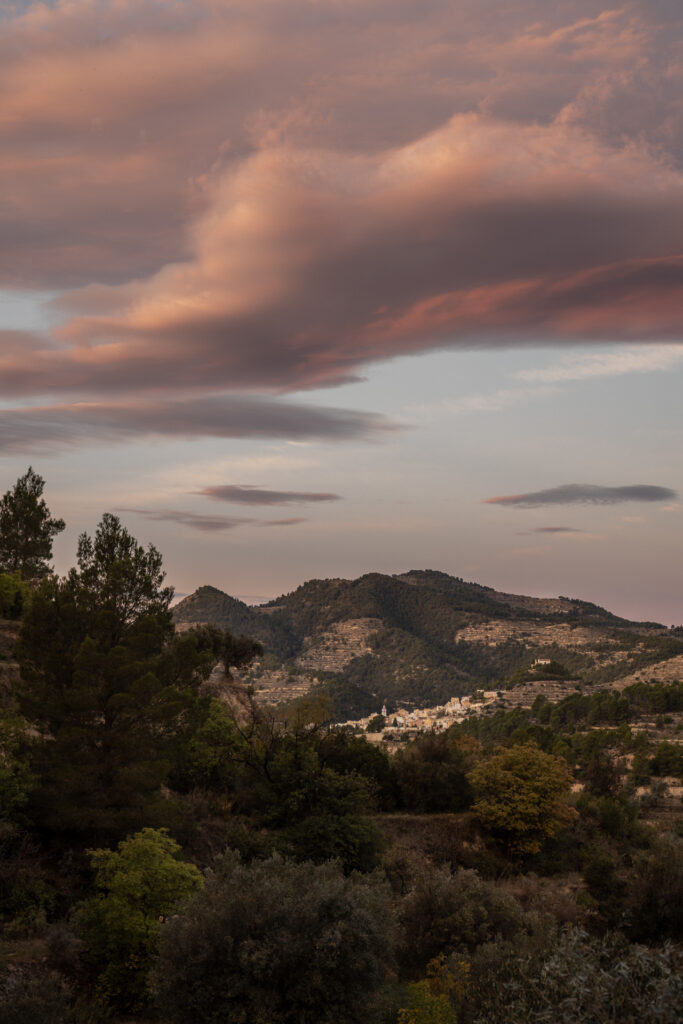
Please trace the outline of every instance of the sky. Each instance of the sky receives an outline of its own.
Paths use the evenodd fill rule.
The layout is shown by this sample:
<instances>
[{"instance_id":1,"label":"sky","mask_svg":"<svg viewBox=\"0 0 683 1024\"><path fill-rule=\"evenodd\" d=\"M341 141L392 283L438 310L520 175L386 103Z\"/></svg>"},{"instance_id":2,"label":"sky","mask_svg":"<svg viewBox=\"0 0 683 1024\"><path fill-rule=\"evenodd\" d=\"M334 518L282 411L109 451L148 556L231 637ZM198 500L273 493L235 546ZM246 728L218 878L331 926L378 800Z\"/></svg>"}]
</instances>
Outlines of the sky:
<instances>
[{"instance_id":1,"label":"sky","mask_svg":"<svg viewBox=\"0 0 683 1024\"><path fill-rule=\"evenodd\" d=\"M48 505L69 524L54 546L60 573L74 562L77 535L113 510L139 540L157 545L178 594L209 583L253 604L293 589L306 579L433 568L514 593L587 598L631 618L683 623L683 415L683 12L679 0L556 0L242 0L69 0L41 3L0 1L0 492L32 465L45 479Z\"/></svg>"}]
</instances>

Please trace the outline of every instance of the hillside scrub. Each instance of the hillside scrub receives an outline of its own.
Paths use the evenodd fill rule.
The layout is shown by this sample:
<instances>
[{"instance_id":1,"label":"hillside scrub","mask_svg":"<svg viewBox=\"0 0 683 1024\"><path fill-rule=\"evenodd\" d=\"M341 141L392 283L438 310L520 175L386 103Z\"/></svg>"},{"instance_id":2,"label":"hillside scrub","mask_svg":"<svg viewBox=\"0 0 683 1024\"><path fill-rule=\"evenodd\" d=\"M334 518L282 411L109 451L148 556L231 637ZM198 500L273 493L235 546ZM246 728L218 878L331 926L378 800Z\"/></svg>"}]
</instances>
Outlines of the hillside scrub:
<instances>
[{"instance_id":1,"label":"hillside scrub","mask_svg":"<svg viewBox=\"0 0 683 1024\"><path fill-rule=\"evenodd\" d=\"M162 929L158 963L153 972L153 986L165 1020L184 1024L191 1019L199 1024L215 1024L226 1020L254 1024L355 1024L383 977L393 938L392 912L388 887L377 878L345 878L337 865L291 864L278 857L245 866L235 854L229 853L218 860L201 893Z\"/></svg>"},{"instance_id":2,"label":"hillside scrub","mask_svg":"<svg viewBox=\"0 0 683 1024\"><path fill-rule=\"evenodd\" d=\"M592 938L582 929L568 928L544 951L520 957L508 949L495 951L496 968L474 976L464 1020L473 1024L581 1024L588 1021L637 1021L646 1024L677 1024L683 1002L683 979L680 953L669 946L656 950L630 945L618 936L607 936L601 939Z\"/></svg>"}]
</instances>

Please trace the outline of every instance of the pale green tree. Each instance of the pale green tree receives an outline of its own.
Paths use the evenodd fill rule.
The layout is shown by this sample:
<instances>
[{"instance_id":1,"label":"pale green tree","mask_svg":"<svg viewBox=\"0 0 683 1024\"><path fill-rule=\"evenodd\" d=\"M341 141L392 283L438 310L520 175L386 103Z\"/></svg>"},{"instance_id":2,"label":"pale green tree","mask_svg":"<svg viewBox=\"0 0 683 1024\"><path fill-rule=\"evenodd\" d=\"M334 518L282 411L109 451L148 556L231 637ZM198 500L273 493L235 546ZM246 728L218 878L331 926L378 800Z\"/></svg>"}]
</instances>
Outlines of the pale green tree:
<instances>
[{"instance_id":1,"label":"pale green tree","mask_svg":"<svg viewBox=\"0 0 683 1024\"><path fill-rule=\"evenodd\" d=\"M534 744L529 743L503 750L478 765L468 776L476 797L473 808L483 825L505 842L509 852L519 854L538 852L545 839L552 837L571 823L577 813L568 805L572 777L564 760L545 753Z\"/></svg>"}]
</instances>

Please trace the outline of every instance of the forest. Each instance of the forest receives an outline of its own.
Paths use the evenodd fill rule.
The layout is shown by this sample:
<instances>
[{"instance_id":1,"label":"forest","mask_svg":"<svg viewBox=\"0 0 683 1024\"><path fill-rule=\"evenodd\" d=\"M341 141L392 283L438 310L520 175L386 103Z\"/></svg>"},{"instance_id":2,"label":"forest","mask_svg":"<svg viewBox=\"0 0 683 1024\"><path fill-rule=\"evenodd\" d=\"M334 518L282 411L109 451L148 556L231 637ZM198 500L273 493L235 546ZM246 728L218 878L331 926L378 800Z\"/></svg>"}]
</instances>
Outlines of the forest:
<instances>
[{"instance_id":1,"label":"forest","mask_svg":"<svg viewBox=\"0 0 683 1024\"><path fill-rule=\"evenodd\" d=\"M52 540L65 528L45 504L43 479L30 468L0 501L0 1024L188 1023L189 1024L565 1024L612 1021L678 1022L682 1008L683 856L680 798L670 795L683 782L683 683L640 683L621 692L605 691L477 718L390 750L333 725L330 697L322 690L272 710L231 677L263 652L258 641L211 626L175 630L161 554L138 543L115 514L105 513L93 535L80 535L74 566L62 577L51 570Z\"/></svg>"}]
</instances>

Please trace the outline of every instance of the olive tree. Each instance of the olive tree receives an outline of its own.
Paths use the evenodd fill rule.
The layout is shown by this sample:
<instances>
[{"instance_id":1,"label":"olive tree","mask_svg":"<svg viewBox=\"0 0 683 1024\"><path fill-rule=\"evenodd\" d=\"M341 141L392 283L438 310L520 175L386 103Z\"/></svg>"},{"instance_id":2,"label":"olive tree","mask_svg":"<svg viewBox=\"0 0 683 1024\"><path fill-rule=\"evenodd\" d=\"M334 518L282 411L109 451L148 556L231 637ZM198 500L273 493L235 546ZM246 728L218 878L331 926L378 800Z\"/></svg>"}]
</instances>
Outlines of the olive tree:
<instances>
[{"instance_id":1,"label":"olive tree","mask_svg":"<svg viewBox=\"0 0 683 1024\"><path fill-rule=\"evenodd\" d=\"M158 961L151 979L164 1020L181 1024L190 1020L199 1024L353 1024L364 1017L370 999L381 983L394 929L387 885L375 877L345 876L338 864L292 863L277 856L247 865L230 850L207 876L204 888L182 912L162 927Z\"/></svg>"}]
</instances>

